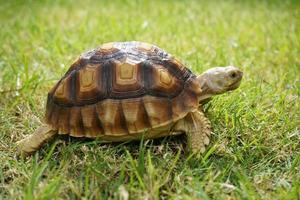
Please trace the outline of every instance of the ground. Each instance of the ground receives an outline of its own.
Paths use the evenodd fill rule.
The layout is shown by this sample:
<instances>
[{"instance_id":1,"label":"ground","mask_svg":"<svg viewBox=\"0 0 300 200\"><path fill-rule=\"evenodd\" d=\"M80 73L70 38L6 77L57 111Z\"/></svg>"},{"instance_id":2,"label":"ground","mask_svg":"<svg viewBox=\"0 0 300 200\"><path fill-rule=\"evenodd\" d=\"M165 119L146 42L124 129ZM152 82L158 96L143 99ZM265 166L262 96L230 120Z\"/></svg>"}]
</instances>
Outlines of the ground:
<instances>
[{"instance_id":1,"label":"ground","mask_svg":"<svg viewBox=\"0 0 300 200\"><path fill-rule=\"evenodd\" d=\"M300 70L300 3L296 1L162 1L120 1L47 1L0 1L0 134L0 199L116 199L121 198L142 199L300 199L300 110L299 106ZM47 92L66 71L72 62L83 52L96 47L105 42L137 40L155 44L166 50L180 59L197 74L214 66L236 65L244 71L244 79L239 89L215 98L205 106L206 115L210 118L214 129L210 145L201 158L196 158L184 151L185 137L169 137L158 140L112 144L103 144L99 141L76 140L71 138L60 138L48 144L30 158L18 159L15 155L15 143L33 131L42 123Z\"/></svg>"}]
</instances>

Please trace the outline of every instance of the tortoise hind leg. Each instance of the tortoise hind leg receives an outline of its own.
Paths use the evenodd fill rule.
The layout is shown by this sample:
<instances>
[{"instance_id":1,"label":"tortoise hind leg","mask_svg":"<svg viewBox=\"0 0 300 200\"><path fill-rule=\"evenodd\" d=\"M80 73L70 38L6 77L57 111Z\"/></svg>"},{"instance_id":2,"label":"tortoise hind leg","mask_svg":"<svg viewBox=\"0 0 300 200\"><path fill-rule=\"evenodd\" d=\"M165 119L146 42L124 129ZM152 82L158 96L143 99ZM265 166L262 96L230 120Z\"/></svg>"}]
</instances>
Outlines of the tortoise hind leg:
<instances>
[{"instance_id":1,"label":"tortoise hind leg","mask_svg":"<svg viewBox=\"0 0 300 200\"><path fill-rule=\"evenodd\" d=\"M46 142L52 139L58 132L49 126L47 125L43 125L37 129L34 133L21 140L17 142L18 153L22 156L27 156L32 154L36 151Z\"/></svg>"},{"instance_id":2,"label":"tortoise hind leg","mask_svg":"<svg viewBox=\"0 0 300 200\"><path fill-rule=\"evenodd\" d=\"M205 146L209 144L209 137L211 133L211 126L209 120L205 117L203 113L199 111L195 111L190 113L184 118L178 121L175 125L173 129L173 131L177 132L182 131L180 132L185 132L187 136L187 141L189 150L193 153L203 153L205 150Z\"/></svg>"}]
</instances>

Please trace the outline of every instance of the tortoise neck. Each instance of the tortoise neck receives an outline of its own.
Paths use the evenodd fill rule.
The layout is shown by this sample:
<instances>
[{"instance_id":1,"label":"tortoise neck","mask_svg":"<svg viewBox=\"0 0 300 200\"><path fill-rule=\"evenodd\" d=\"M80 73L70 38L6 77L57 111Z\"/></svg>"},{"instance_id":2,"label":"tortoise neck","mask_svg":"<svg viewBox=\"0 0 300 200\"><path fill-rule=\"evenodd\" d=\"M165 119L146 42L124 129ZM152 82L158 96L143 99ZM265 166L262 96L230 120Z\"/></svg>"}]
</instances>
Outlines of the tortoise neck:
<instances>
[{"instance_id":1,"label":"tortoise neck","mask_svg":"<svg viewBox=\"0 0 300 200\"><path fill-rule=\"evenodd\" d=\"M209 84L205 73L203 74L198 76L197 79L199 83L201 90L200 98L200 102L204 101L208 99L213 96L213 92L209 86Z\"/></svg>"}]
</instances>

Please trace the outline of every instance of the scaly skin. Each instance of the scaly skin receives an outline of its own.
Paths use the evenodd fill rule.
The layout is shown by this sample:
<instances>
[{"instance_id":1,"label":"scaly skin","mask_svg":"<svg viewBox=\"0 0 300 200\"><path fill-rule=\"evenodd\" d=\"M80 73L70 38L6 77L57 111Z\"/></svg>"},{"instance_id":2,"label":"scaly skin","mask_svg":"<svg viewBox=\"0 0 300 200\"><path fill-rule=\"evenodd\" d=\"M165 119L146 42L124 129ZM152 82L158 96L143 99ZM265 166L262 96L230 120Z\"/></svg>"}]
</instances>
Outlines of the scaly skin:
<instances>
[{"instance_id":1,"label":"scaly skin","mask_svg":"<svg viewBox=\"0 0 300 200\"><path fill-rule=\"evenodd\" d=\"M45 143L50 140L56 135L57 135L57 130L53 130L50 126L46 125L42 125L32 134L21 140L17 142L17 147L20 155L24 157L32 154L36 151Z\"/></svg>"},{"instance_id":2,"label":"scaly skin","mask_svg":"<svg viewBox=\"0 0 300 200\"><path fill-rule=\"evenodd\" d=\"M194 112L189 113L186 117L181 120L180 119L174 127L172 131L176 132L180 132L180 131L184 132L187 136L187 141L189 150L193 153L203 153L205 150L205 146L209 144L209 137L211 133L211 126L209 120L204 116L203 112L198 111L194 111Z\"/></svg>"}]
</instances>

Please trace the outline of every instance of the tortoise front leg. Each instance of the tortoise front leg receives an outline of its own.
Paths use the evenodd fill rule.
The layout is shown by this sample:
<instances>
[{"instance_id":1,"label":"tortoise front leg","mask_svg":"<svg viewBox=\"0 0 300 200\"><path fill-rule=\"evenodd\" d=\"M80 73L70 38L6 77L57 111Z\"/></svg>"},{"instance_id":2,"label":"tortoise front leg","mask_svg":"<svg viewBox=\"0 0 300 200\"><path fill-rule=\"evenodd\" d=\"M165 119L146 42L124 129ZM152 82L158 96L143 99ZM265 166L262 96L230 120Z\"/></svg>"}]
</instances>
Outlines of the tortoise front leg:
<instances>
[{"instance_id":1,"label":"tortoise front leg","mask_svg":"<svg viewBox=\"0 0 300 200\"><path fill-rule=\"evenodd\" d=\"M57 134L57 130L55 130L49 126L47 125L43 125L37 129L34 133L21 140L17 142L18 153L22 156L27 156L32 154L36 151L46 142L50 140Z\"/></svg>"},{"instance_id":2,"label":"tortoise front leg","mask_svg":"<svg viewBox=\"0 0 300 200\"><path fill-rule=\"evenodd\" d=\"M185 132L187 136L187 142L189 150L193 153L203 153L205 150L205 146L209 144L209 137L211 133L211 128L210 121L206 118L202 112L198 111L194 111L194 112L189 113L186 117L178 121L175 125L173 129L174 132Z\"/></svg>"}]
</instances>

